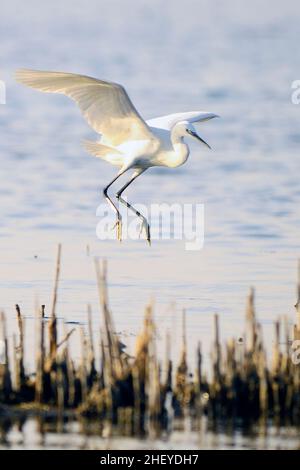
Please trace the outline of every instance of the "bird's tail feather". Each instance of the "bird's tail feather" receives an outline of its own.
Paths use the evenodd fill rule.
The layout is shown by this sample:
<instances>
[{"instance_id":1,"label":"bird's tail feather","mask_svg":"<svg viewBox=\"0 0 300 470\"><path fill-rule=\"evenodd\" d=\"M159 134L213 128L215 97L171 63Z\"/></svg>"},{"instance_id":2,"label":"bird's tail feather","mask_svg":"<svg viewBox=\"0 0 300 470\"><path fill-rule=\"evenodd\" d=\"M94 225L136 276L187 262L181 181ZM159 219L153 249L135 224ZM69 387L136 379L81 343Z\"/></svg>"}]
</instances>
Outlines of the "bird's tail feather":
<instances>
[{"instance_id":1,"label":"bird's tail feather","mask_svg":"<svg viewBox=\"0 0 300 470\"><path fill-rule=\"evenodd\" d=\"M112 147L103 144L99 142L84 140L82 144L86 151L92 155L96 157L103 158L105 159L108 155L123 155L118 150Z\"/></svg>"}]
</instances>

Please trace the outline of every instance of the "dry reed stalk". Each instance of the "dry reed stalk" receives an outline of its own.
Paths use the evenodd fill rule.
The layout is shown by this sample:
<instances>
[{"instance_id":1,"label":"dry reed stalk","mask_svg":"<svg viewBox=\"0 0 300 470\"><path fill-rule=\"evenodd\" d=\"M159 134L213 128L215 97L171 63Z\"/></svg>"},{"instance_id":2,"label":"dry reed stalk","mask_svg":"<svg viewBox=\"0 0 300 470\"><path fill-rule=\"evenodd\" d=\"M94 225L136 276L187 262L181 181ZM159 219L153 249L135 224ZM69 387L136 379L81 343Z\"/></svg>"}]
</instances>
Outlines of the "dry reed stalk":
<instances>
[{"instance_id":1,"label":"dry reed stalk","mask_svg":"<svg viewBox=\"0 0 300 470\"><path fill-rule=\"evenodd\" d=\"M103 409L107 410L108 417L111 421L113 418L113 391L112 389L114 381L114 369L112 349L112 342L109 318L109 314L107 304L107 298L105 265L103 265L103 273L98 260L95 259L95 263L97 282L100 306L104 321L103 329L102 327L101 332L102 354L102 372L103 382L106 392L102 397L101 401L98 400L98 407L99 411Z\"/></svg>"},{"instance_id":2,"label":"dry reed stalk","mask_svg":"<svg viewBox=\"0 0 300 470\"><path fill-rule=\"evenodd\" d=\"M166 393L172 389L172 371L171 350L171 343L170 332L168 331L166 335L166 342L165 359L165 363L164 367L165 371L165 375L164 373L165 378L163 382L163 387L164 393Z\"/></svg>"},{"instance_id":3,"label":"dry reed stalk","mask_svg":"<svg viewBox=\"0 0 300 470\"><path fill-rule=\"evenodd\" d=\"M254 300L255 292L253 288L251 288L248 298L247 302L246 313L246 352L251 352L255 350L256 334L256 317L255 313Z\"/></svg>"},{"instance_id":4,"label":"dry reed stalk","mask_svg":"<svg viewBox=\"0 0 300 470\"><path fill-rule=\"evenodd\" d=\"M17 320L19 332L19 343L17 347L17 351L18 371L19 377L17 381L17 384L18 390L21 390L25 383L24 359L24 319L22 316L20 308L18 304L16 304Z\"/></svg>"},{"instance_id":5,"label":"dry reed stalk","mask_svg":"<svg viewBox=\"0 0 300 470\"><path fill-rule=\"evenodd\" d=\"M40 310L36 311L36 364L36 369L35 392L35 400L39 403L43 402L44 389L44 385L45 377L44 379L45 367L45 340L44 323L45 307L46 306L42 305Z\"/></svg>"},{"instance_id":6,"label":"dry reed stalk","mask_svg":"<svg viewBox=\"0 0 300 470\"><path fill-rule=\"evenodd\" d=\"M0 366L0 396L4 402L9 402L11 397L12 391L12 383L9 364L8 343L6 328L6 318L4 312L0 312L0 343L2 351L1 352L2 354Z\"/></svg>"},{"instance_id":7,"label":"dry reed stalk","mask_svg":"<svg viewBox=\"0 0 300 470\"><path fill-rule=\"evenodd\" d=\"M75 328L72 328L70 331L65 334L63 338L57 345L57 349L58 349L64 344L68 341L71 336L76 330Z\"/></svg>"},{"instance_id":8,"label":"dry reed stalk","mask_svg":"<svg viewBox=\"0 0 300 470\"><path fill-rule=\"evenodd\" d=\"M58 422L61 423L63 418L64 411L65 397L65 379L63 371L63 364L59 364L56 375L56 386L57 400L58 418Z\"/></svg>"},{"instance_id":9,"label":"dry reed stalk","mask_svg":"<svg viewBox=\"0 0 300 470\"><path fill-rule=\"evenodd\" d=\"M83 328L81 326L80 330L81 344L81 360L79 372L80 376L81 390L81 394L82 398L81 399L83 403L86 401L87 397L87 388L88 386L86 365L87 363L87 344Z\"/></svg>"},{"instance_id":10,"label":"dry reed stalk","mask_svg":"<svg viewBox=\"0 0 300 470\"><path fill-rule=\"evenodd\" d=\"M95 363L95 355L94 344L93 335L92 316L92 312L91 305L89 304L87 309L88 323L88 336L89 340L88 347L88 356L87 358L89 370L89 383L92 383L93 381L96 377L97 373Z\"/></svg>"},{"instance_id":11,"label":"dry reed stalk","mask_svg":"<svg viewBox=\"0 0 300 470\"><path fill-rule=\"evenodd\" d=\"M280 342L280 322L276 320L275 325L275 340L273 344L272 366L272 371L273 375L278 374L280 369L281 363Z\"/></svg>"},{"instance_id":12,"label":"dry reed stalk","mask_svg":"<svg viewBox=\"0 0 300 470\"><path fill-rule=\"evenodd\" d=\"M104 339L106 358L106 364L108 367L109 380L112 382L114 379L123 377L124 372L124 365L120 353L119 344L119 340L115 332L113 321L108 305L107 284L107 269L106 262L103 262L102 267L102 271L99 262L96 258L95 263L97 281L100 305L102 312L104 323L103 331L104 333Z\"/></svg>"},{"instance_id":13,"label":"dry reed stalk","mask_svg":"<svg viewBox=\"0 0 300 470\"><path fill-rule=\"evenodd\" d=\"M76 385L74 365L70 357L69 348L69 343L67 339L64 344L64 349L63 354L66 370L65 376L65 380L67 384L66 397L66 402L68 407L71 408L76 406ZM64 323L65 334L65 338L68 334L66 331L66 325Z\"/></svg>"},{"instance_id":14,"label":"dry reed stalk","mask_svg":"<svg viewBox=\"0 0 300 470\"><path fill-rule=\"evenodd\" d=\"M221 362L222 358L221 353L220 336L219 329L219 318L218 314L214 314L214 332L213 351L212 353L213 357L213 361L214 381L219 384L220 384L221 380Z\"/></svg>"},{"instance_id":15,"label":"dry reed stalk","mask_svg":"<svg viewBox=\"0 0 300 470\"><path fill-rule=\"evenodd\" d=\"M134 401L134 424L133 424L135 433L138 434L144 429L144 416L148 413L149 380L149 345L153 334L152 313L152 306L150 305L146 307L142 329L136 340L135 349L135 359L131 367L131 371L133 387Z\"/></svg>"},{"instance_id":16,"label":"dry reed stalk","mask_svg":"<svg viewBox=\"0 0 300 470\"><path fill-rule=\"evenodd\" d=\"M259 403L261 416L265 419L267 418L268 406L268 378L266 360L266 355L264 351L260 351L259 358L258 377L259 375Z\"/></svg>"},{"instance_id":17,"label":"dry reed stalk","mask_svg":"<svg viewBox=\"0 0 300 470\"><path fill-rule=\"evenodd\" d=\"M20 377L19 363L18 350L17 342L15 333L14 335L13 333L13 353L14 373L15 380L14 381L15 385L15 389L16 393L20 393L21 388Z\"/></svg>"},{"instance_id":18,"label":"dry reed stalk","mask_svg":"<svg viewBox=\"0 0 300 470\"><path fill-rule=\"evenodd\" d=\"M146 372L145 384L146 386L146 398L147 400L146 405L148 412L148 416L150 420L150 430L156 432L155 426L153 428L153 423L157 421L161 413L161 404L160 399L161 395L160 376L159 366L156 353L155 338L155 326L153 318L153 306L150 304L147 316L147 324L146 322L147 330L147 358L145 366Z\"/></svg>"},{"instance_id":19,"label":"dry reed stalk","mask_svg":"<svg viewBox=\"0 0 300 470\"><path fill-rule=\"evenodd\" d=\"M61 266L61 244L58 245L57 255L55 275L55 279L53 293L52 305L51 312L51 316L49 324L49 341L50 357L53 358L56 356L57 346L57 325L56 310L58 290Z\"/></svg>"},{"instance_id":20,"label":"dry reed stalk","mask_svg":"<svg viewBox=\"0 0 300 470\"><path fill-rule=\"evenodd\" d=\"M183 309L182 316L182 340L181 353L179 363L176 372L174 393L178 402L179 407L177 411L177 414L185 413L185 408L188 403L189 399L188 378L187 350L186 331L186 313Z\"/></svg>"},{"instance_id":21,"label":"dry reed stalk","mask_svg":"<svg viewBox=\"0 0 300 470\"><path fill-rule=\"evenodd\" d=\"M196 429L198 432L201 428L201 419L203 411L202 401L203 389L203 383L202 364L202 360L201 345L200 340L197 345L196 354L196 367L195 371L194 390L193 389L194 395L194 414L196 421Z\"/></svg>"}]
</instances>

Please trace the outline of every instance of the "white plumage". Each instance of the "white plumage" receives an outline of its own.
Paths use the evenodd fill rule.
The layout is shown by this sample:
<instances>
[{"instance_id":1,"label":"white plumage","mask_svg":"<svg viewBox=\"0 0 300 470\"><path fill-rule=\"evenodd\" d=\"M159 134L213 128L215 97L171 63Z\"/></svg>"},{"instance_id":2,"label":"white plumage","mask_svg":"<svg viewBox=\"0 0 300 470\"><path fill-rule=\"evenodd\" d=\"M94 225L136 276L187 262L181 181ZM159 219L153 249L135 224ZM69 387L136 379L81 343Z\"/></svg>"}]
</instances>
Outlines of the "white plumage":
<instances>
[{"instance_id":1,"label":"white plumage","mask_svg":"<svg viewBox=\"0 0 300 470\"><path fill-rule=\"evenodd\" d=\"M16 72L16 80L21 83L44 92L64 94L75 101L88 123L101 137L98 142L84 141L84 147L90 154L99 157L120 168L118 174L104 189L104 195L117 215L117 237L121 241L121 214L107 193L109 187L123 174L130 169L134 170L132 178L118 192L116 196L118 200L134 211L136 215L142 219L142 228L145 228L147 239L150 244L150 228L147 220L120 196L123 192L139 175L152 166L164 166L172 168L182 165L187 159L189 155L189 146L183 141L184 137L193 136L205 145L209 147L207 143L197 134L193 122L202 122L217 117L216 114L198 111L172 114L144 121L134 106L124 88L118 84L89 77L70 73L38 71L25 69L21 69Z\"/></svg>"}]
</instances>

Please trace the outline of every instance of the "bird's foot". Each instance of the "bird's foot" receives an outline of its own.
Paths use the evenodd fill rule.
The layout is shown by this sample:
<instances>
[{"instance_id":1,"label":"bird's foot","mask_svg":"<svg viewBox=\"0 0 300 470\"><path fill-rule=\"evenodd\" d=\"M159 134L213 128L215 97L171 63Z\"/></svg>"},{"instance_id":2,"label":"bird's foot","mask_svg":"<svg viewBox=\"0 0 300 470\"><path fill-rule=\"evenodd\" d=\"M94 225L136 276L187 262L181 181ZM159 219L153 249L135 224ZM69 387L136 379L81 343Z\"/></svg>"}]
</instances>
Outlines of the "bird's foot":
<instances>
[{"instance_id":1,"label":"bird's foot","mask_svg":"<svg viewBox=\"0 0 300 470\"><path fill-rule=\"evenodd\" d=\"M117 240L121 242L122 240L122 219L120 218L119 217L116 221L116 222L112 228L112 230L116 229Z\"/></svg>"},{"instance_id":2,"label":"bird's foot","mask_svg":"<svg viewBox=\"0 0 300 470\"><path fill-rule=\"evenodd\" d=\"M150 226L146 220L147 219L143 219L143 221L140 228L139 237L140 238L143 231L145 229L146 239L148 243L150 247L151 245L151 239L150 230Z\"/></svg>"}]
</instances>

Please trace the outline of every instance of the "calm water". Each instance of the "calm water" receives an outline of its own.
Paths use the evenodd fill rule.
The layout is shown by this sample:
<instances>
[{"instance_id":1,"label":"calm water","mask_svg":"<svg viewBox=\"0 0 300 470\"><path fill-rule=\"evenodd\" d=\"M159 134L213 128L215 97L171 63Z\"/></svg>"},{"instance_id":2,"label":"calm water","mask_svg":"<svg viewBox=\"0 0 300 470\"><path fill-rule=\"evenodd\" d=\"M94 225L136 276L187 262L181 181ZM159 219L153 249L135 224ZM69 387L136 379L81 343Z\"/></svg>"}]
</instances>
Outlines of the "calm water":
<instances>
[{"instance_id":1,"label":"calm water","mask_svg":"<svg viewBox=\"0 0 300 470\"><path fill-rule=\"evenodd\" d=\"M187 449L231 449L235 450L250 449L287 449L294 450L299 449L299 430L292 428L271 427L267 430L259 427L248 430L236 429L233 433L230 426L220 429L212 429L208 424L206 419L202 419L197 430L193 429L188 423L181 423L170 435L165 434L158 438L153 437L138 440L125 436L115 436L113 432L104 426L101 433L99 424L89 425L88 436L82 423L72 423L61 425L49 422L41 426L41 421L31 418L21 425L15 424L0 433L0 449L12 448L17 449L57 449L94 449L98 450L119 449L142 449L147 450L156 449L161 450L166 449L170 450Z\"/></svg>"},{"instance_id":2,"label":"calm water","mask_svg":"<svg viewBox=\"0 0 300 470\"><path fill-rule=\"evenodd\" d=\"M15 327L13 308L18 301L27 319L28 350L27 363L31 362L30 349L34 343L33 313L36 300L50 305L57 242L63 243L63 268L59 293L58 316L67 321L85 324L87 302L93 306L95 331L99 325L97 296L92 258L97 255L109 261L110 295L118 331L131 348L147 301L155 297L157 320L160 326L159 347L163 348L165 331L171 328L175 355L180 333L180 312L183 307L187 310L187 329L190 351L200 338L208 351L211 338L212 315L216 312L220 313L223 337L242 334L245 295L251 285L256 287L258 313L271 346L272 321L282 314L294 315L296 266L300 251L299 234L300 224L299 149L300 107L291 103L291 82L300 78L300 57L297 51L300 13L297 1L253 1L249 3L233 1L115 1L70 1L45 3L29 0L25 9L20 1L12 0L1 6L0 55L0 78L7 84L7 104L0 106L0 196L1 226L0 306L9 316L9 335ZM96 236L96 208L102 200L100 190L113 176L116 169L87 155L80 144L84 138L96 138L71 101L61 96L45 95L15 84L12 77L16 67L71 71L118 81L125 85L137 108L145 118L181 111L203 109L218 113L223 118L202 125L201 134L213 147L212 153L191 142L192 154L187 163L177 170L150 170L128 190L129 201L147 204L168 202L201 203L205 204L205 246L200 252L185 251L184 241L172 240L155 241L150 249L144 241L99 241ZM90 247L90 256L85 255L87 243ZM15 14L22 7L22 15Z\"/></svg>"}]
</instances>

